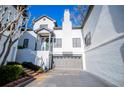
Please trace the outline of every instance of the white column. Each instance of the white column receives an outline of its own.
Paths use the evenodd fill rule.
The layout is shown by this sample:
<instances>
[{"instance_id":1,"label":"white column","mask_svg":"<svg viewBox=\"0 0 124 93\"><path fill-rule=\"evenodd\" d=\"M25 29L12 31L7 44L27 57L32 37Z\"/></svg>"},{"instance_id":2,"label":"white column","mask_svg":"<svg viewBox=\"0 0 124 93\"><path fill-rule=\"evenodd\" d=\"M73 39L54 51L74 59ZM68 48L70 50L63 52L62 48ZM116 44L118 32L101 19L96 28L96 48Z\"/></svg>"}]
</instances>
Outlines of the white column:
<instances>
[{"instance_id":1,"label":"white column","mask_svg":"<svg viewBox=\"0 0 124 93\"><path fill-rule=\"evenodd\" d=\"M49 52L51 49L51 33L49 33Z\"/></svg>"},{"instance_id":2,"label":"white column","mask_svg":"<svg viewBox=\"0 0 124 93\"><path fill-rule=\"evenodd\" d=\"M49 33L49 69L51 69L51 33Z\"/></svg>"}]
</instances>

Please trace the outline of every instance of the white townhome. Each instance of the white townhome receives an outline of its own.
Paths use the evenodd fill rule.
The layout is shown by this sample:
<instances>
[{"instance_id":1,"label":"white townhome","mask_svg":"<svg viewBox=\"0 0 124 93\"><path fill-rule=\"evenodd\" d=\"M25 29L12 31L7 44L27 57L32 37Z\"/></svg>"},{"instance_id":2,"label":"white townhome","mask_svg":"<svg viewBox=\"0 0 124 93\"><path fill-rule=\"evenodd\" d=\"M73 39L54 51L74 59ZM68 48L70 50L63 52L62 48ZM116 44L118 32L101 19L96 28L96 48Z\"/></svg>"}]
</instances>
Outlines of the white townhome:
<instances>
[{"instance_id":1,"label":"white townhome","mask_svg":"<svg viewBox=\"0 0 124 93\"><path fill-rule=\"evenodd\" d=\"M64 13L64 19L62 25L62 27L57 27L57 21L47 16L42 16L33 22L33 30L29 29L23 35L20 39L19 42L19 47L16 58L16 61L21 62L31 62L37 65L45 67L49 69L51 69L55 63L56 68L60 69L61 67L67 69L78 69L82 70L82 59L83 45L83 41L82 37L81 28L79 27L72 27L72 23L70 20L70 14L68 9L66 9Z\"/></svg>"}]
</instances>

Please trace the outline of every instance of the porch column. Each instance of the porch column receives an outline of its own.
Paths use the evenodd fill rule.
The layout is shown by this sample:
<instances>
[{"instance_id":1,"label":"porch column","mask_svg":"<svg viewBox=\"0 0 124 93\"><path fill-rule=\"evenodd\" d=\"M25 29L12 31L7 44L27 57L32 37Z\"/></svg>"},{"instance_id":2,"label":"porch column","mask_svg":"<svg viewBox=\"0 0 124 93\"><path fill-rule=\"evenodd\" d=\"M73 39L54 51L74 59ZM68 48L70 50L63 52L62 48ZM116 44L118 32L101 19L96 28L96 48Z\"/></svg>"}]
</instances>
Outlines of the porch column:
<instances>
[{"instance_id":1,"label":"porch column","mask_svg":"<svg viewBox=\"0 0 124 93\"><path fill-rule=\"evenodd\" d=\"M51 69L51 33L49 33L49 69Z\"/></svg>"},{"instance_id":2,"label":"porch column","mask_svg":"<svg viewBox=\"0 0 124 93\"><path fill-rule=\"evenodd\" d=\"M37 41L36 46L36 50L39 50L39 35L37 33Z\"/></svg>"},{"instance_id":3,"label":"porch column","mask_svg":"<svg viewBox=\"0 0 124 93\"><path fill-rule=\"evenodd\" d=\"M51 51L51 33L49 33L49 51Z\"/></svg>"}]
</instances>

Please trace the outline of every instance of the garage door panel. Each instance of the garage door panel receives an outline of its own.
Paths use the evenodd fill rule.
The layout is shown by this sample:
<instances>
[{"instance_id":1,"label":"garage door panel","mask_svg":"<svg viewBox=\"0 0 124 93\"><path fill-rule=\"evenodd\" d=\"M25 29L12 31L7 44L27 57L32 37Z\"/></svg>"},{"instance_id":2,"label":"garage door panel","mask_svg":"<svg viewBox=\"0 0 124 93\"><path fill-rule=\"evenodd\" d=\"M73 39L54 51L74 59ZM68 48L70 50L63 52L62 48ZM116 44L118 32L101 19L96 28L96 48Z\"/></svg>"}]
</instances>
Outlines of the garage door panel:
<instances>
[{"instance_id":1,"label":"garage door panel","mask_svg":"<svg viewBox=\"0 0 124 93\"><path fill-rule=\"evenodd\" d=\"M69 56L65 57L67 56L56 56L58 57L54 57L55 68L58 69L70 70L72 69L75 70L73 69L78 70L82 70L82 64L81 57Z\"/></svg>"}]
</instances>

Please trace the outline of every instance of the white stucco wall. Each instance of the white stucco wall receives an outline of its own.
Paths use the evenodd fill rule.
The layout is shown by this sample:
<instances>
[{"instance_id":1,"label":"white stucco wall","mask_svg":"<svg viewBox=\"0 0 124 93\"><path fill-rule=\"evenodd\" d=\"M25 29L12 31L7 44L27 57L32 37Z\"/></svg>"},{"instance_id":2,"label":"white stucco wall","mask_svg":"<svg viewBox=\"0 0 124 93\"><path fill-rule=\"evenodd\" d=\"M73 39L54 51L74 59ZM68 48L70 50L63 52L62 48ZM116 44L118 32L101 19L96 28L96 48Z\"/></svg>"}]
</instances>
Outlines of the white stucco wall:
<instances>
[{"instance_id":1,"label":"white stucco wall","mask_svg":"<svg viewBox=\"0 0 124 93\"><path fill-rule=\"evenodd\" d=\"M35 64L35 59L37 55L37 52L35 50L35 46L36 48L35 44L37 41L37 36L35 32L33 31L29 31L25 32L20 38L19 41L18 46L23 46L24 39L28 39L29 40L28 44L28 48L20 49L17 50L17 52L16 61L21 63L24 62L31 62Z\"/></svg>"},{"instance_id":2,"label":"white stucco wall","mask_svg":"<svg viewBox=\"0 0 124 93\"><path fill-rule=\"evenodd\" d=\"M37 57L42 59L40 59L41 61L41 65L43 61L44 63L44 67L45 65L48 69L49 67L49 51L37 51Z\"/></svg>"},{"instance_id":3,"label":"white stucco wall","mask_svg":"<svg viewBox=\"0 0 124 93\"><path fill-rule=\"evenodd\" d=\"M76 30L72 30L72 38L80 38L81 40L81 47L79 48L73 48L72 50L74 55L75 54L82 54L83 50L83 45L84 47L83 42L83 41L81 29L74 29Z\"/></svg>"},{"instance_id":4,"label":"white stucco wall","mask_svg":"<svg viewBox=\"0 0 124 93\"><path fill-rule=\"evenodd\" d=\"M35 59L37 54L36 51L32 51L31 49L18 49L16 59L16 61L21 63L24 62L31 62L35 64Z\"/></svg>"},{"instance_id":5,"label":"white stucco wall","mask_svg":"<svg viewBox=\"0 0 124 93\"><path fill-rule=\"evenodd\" d=\"M82 36L81 29L72 29L72 22L70 20L70 14L68 8L66 11L65 9L64 15L64 19L62 23L62 29L56 30L54 31L55 35L55 38L61 38L62 40L62 47L60 48L55 48L54 46L53 50L53 54L60 54L67 53L78 54L82 54L82 49L83 51L82 47L83 45L82 41L83 42ZM75 38L80 38L81 40L81 47L79 48L74 48L73 45L73 40L72 39Z\"/></svg>"},{"instance_id":6,"label":"white stucco wall","mask_svg":"<svg viewBox=\"0 0 124 93\"><path fill-rule=\"evenodd\" d=\"M63 39L62 30L56 30L54 31L55 35L55 38L59 38ZM63 50L63 48L55 48L53 43L53 54L62 54ZM63 45L63 44L62 43L62 45Z\"/></svg>"},{"instance_id":7,"label":"white stucco wall","mask_svg":"<svg viewBox=\"0 0 124 93\"><path fill-rule=\"evenodd\" d=\"M28 49L35 50L35 44L37 40L37 36L35 32L33 31L28 31L26 32L21 36L19 40L19 44L17 45L22 46L23 46L24 39L29 39L28 45Z\"/></svg>"},{"instance_id":8,"label":"white stucco wall","mask_svg":"<svg viewBox=\"0 0 124 93\"><path fill-rule=\"evenodd\" d=\"M54 31L55 35L55 38L61 38L62 40L62 47L60 48L55 48L54 46L53 50L53 54L63 54L63 52L72 52L74 54L82 54L83 49L82 51L83 43L82 35L81 30L82 29L70 29L72 30L68 32L68 28L66 31L60 30L56 30ZM72 38L80 38L81 40L81 47L79 48L73 48L73 45Z\"/></svg>"},{"instance_id":9,"label":"white stucco wall","mask_svg":"<svg viewBox=\"0 0 124 93\"><path fill-rule=\"evenodd\" d=\"M86 71L87 71L101 77L102 78L118 86L124 86L124 47L124 26L124 22L123 18L124 14L124 6L95 6L92 11L83 29L84 38L88 32L91 32L91 45L87 47L85 47L85 51L86 61L85 66L86 64Z\"/></svg>"}]
</instances>

